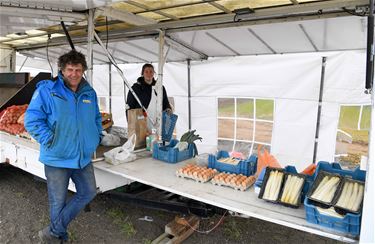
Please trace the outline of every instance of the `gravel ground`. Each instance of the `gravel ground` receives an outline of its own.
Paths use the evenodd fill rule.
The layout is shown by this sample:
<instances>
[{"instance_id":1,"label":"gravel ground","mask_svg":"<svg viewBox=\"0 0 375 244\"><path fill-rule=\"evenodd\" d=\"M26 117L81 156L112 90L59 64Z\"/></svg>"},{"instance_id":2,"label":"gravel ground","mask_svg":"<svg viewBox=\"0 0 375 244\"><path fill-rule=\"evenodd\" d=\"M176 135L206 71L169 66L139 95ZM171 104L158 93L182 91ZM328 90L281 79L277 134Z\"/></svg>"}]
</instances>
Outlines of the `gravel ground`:
<instances>
[{"instance_id":1,"label":"gravel ground","mask_svg":"<svg viewBox=\"0 0 375 244\"><path fill-rule=\"evenodd\" d=\"M137 207L114 200L107 194L100 194L91 203L91 212L83 212L69 226L70 243L149 243L164 232L164 226L174 218L175 214L167 212ZM47 194L46 183L36 179L31 175L9 165L0 164L0 243L39 243L37 232L49 223ZM195 233L183 243L205 243L286 243L339 243L333 240L252 218L247 219L227 216L219 227L208 234ZM207 229L217 223L221 216L214 217L202 220L200 229ZM153 222L138 220L145 216L153 217Z\"/></svg>"}]
</instances>

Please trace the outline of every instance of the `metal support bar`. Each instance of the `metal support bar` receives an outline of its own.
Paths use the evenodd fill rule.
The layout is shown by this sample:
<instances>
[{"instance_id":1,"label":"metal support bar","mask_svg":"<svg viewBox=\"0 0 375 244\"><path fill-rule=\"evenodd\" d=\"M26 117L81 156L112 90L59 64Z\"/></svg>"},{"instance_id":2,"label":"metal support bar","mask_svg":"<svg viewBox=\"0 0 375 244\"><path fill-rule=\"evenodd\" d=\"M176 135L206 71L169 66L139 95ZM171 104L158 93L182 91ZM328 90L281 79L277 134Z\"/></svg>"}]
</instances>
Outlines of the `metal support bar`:
<instances>
[{"instance_id":1,"label":"metal support bar","mask_svg":"<svg viewBox=\"0 0 375 244\"><path fill-rule=\"evenodd\" d=\"M189 56L190 59L208 59L208 55L202 52L197 50L191 46L181 41L176 39L169 36L165 36L165 39L166 43L173 47L177 50L181 52L185 55Z\"/></svg>"},{"instance_id":2,"label":"metal support bar","mask_svg":"<svg viewBox=\"0 0 375 244\"><path fill-rule=\"evenodd\" d=\"M228 14L232 13L232 11L223 6L222 5L215 2L204 0L201 1L206 2L220 10Z\"/></svg>"},{"instance_id":3,"label":"metal support bar","mask_svg":"<svg viewBox=\"0 0 375 244\"><path fill-rule=\"evenodd\" d=\"M192 127L191 120L191 61L189 58L187 61L187 72L188 90L188 127L189 131L190 131Z\"/></svg>"},{"instance_id":4,"label":"metal support bar","mask_svg":"<svg viewBox=\"0 0 375 244\"><path fill-rule=\"evenodd\" d=\"M20 72L25 64L29 57L27 55L24 61L23 61L18 71L19 72Z\"/></svg>"},{"instance_id":5,"label":"metal support bar","mask_svg":"<svg viewBox=\"0 0 375 244\"><path fill-rule=\"evenodd\" d=\"M105 7L101 9L103 11L102 15L110 17L115 19L120 20L133 25L145 25L156 24L157 22L155 20L140 16L141 15L136 15L133 13L123 10L113 9L115 8L109 7Z\"/></svg>"},{"instance_id":6,"label":"metal support bar","mask_svg":"<svg viewBox=\"0 0 375 244\"><path fill-rule=\"evenodd\" d=\"M87 46L87 61L88 59L87 67L88 65L87 74L87 80L90 85L93 86L93 48L94 28L94 9L90 9L88 15L88 27Z\"/></svg>"},{"instance_id":7,"label":"metal support bar","mask_svg":"<svg viewBox=\"0 0 375 244\"><path fill-rule=\"evenodd\" d=\"M65 36L67 39L70 46L72 50L75 50L75 48L70 36L68 31L63 21L60 22L63 30L65 34Z\"/></svg>"},{"instance_id":8,"label":"metal support bar","mask_svg":"<svg viewBox=\"0 0 375 244\"><path fill-rule=\"evenodd\" d=\"M375 213L374 209L375 203L375 148L375 96L374 91L372 86L373 82L373 76L374 68L373 70L374 46L373 40L374 22L374 18L373 14L374 8L374 0L370 0L370 12L368 20L368 31L368 35L367 52L366 82L366 87L371 93L371 112L369 140L368 146L369 150L368 156L369 155L366 167L366 179L362 215L362 224L360 238L360 243L375 243L375 234L374 230L375 222ZM370 54L373 62L369 62L369 56Z\"/></svg>"},{"instance_id":9,"label":"metal support bar","mask_svg":"<svg viewBox=\"0 0 375 244\"><path fill-rule=\"evenodd\" d=\"M317 149L318 145L319 133L321 116L322 102L324 86L325 72L327 57L322 57L321 77L320 83L320 87L318 105L317 119L316 128L315 138L314 147L313 158L312 163L316 163Z\"/></svg>"},{"instance_id":10,"label":"metal support bar","mask_svg":"<svg viewBox=\"0 0 375 244\"><path fill-rule=\"evenodd\" d=\"M230 46L226 44L222 41L210 33L209 32L205 32L205 34L215 41L217 42L227 49L231 52L238 56L239 55L241 54L239 53L232 48Z\"/></svg>"},{"instance_id":11,"label":"metal support bar","mask_svg":"<svg viewBox=\"0 0 375 244\"><path fill-rule=\"evenodd\" d=\"M368 18L367 39L367 53L366 74L366 81L365 88L368 89L372 89L373 85L374 61L374 51L375 53L374 46L374 0L370 0L370 9Z\"/></svg>"},{"instance_id":12,"label":"metal support bar","mask_svg":"<svg viewBox=\"0 0 375 244\"><path fill-rule=\"evenodd\" d=\"M107 194L111 197L122 202L126 202L132 204L152 209L161 210L177 213L186 214L194 214L201 217L208 217L212 216L216 213L222 213L223 209L212 206L204 203L189 199L181 197L178 195L163 191L153 188L149 189L145 189L145 193L141 192L129 193L113 191L109 191ZM147 197L147 195L152 195L152 197Z\"/></svg>"},{"instance_id":13,"label":"metal support bar","mask_svg":"<svg viewBox=\"0 0 375 244\"><path fill-rule=\"evenodd\" d=\"M115 66L119 73L121 78L122 78L124 83L129 89L129 90L132 94L142 109L148 114L148 110L145 108L140 100L125 77L122 71L118 66L116 62L109 52L108 51L105 46L102 42L97 33L94 30L94 37L98 43L102 48L106 54L113 65ZM150 116L147 116L148 120L154 125L155 125L155 123Z\"/></svg>"},{"instance_id":14,"label":"metal support bar","mask_svg":"<svg viewBox=\"0 0 375 244\"><path fill-rule=\"evenodd\" d=\"M147 11L154 12L158 14L171 19L178 20L179 18L173 15L169 14L166 13L159 10L153 10L147 6L143 4L130 0L126 1L127 4L131 4L132 5L143 9Z\"/></svg>"},{"instance_id":15,"label":"metal support bar","mask_svg":"<svg viewBox=\"0 0 375 244\"><path fill-rule=\"evenodd\" d=\"M307 32L303 25L301 24L299 24L299 26L302 31L312 46L317 53L319 51L315 44L310 36Z\"/></svg>"},{"instance_id":16,"label":"metal support bar","mask_svg":"<svg viewBox=\"0 0 375 244\"><path fill-rule=\"evenodd\" d=\"M109 113L112 113L112 67L111 63L108 63L109 69Z\"/></svg>"},{"instance_id":17,"label":"metal support bar","mask_svg":"<svg viewBox=\"0 0 375 244\"><path fill-rule=\"evenodd\" d=\"M250 28L247 28L248 31L257 39L264 45L274 54L278 53L266 42L256 33L255 32L255 31Z\"/></svg>"},{"instance_id":18,"label":"metal support bar","mask_svg":"<svg viewBox=\"0 0 375 244\"><path fill-rule=\"evenodd\" d=\"M158 72L158 77L157 82L155 86L157 94L157 98L156 117L156 124L157 134L161 136L162 134L162 120L163 100L163 69L165 61L164 56L164 43L165 31L160 29L159 34L159 51Z\"/></svg>"},{"instance_id":19,"label":"metal support bar","mask_svg":"<svg viewBox=\"0 0 375 244\"><path fill-rule=\"evenodd\" d=\"M75 19L79 19L81 20L86 19L86 15L81 13L62 11L49 10L34 8L20 7L6 6L2 5L1 7L0 5L0 11L2 15L7 15L25 17L25 16L29 17L33 17L42 18L44 15L47 19L52 16L56 17L65 18L69 18L69 20Z\"/></svg>"}]
</instances>

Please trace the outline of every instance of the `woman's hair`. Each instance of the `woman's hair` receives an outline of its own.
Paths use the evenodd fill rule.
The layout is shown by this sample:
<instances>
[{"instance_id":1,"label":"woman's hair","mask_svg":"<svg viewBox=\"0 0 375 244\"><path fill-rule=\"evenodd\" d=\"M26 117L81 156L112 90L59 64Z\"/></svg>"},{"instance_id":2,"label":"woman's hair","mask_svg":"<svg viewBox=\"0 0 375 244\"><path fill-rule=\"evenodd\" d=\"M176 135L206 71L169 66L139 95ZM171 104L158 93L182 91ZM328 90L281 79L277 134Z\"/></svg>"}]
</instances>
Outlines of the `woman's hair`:
<instances>
[{"instance_id":1,"label":"woman's hair","mask_svg":"<svg viewBox=\"0 0 375 244\"><path fill-rule=\"evenodd\" d=\"M152 68L154 71L154 66L152 64L148 63L144 64L142 68L141 74L143 77L144 72L146 68Z\"/></svg>"},{"instance_id":2,"label":"woman's hair","mask_svg":"<svg viewBox=\"0 0 375 244\"><path fill-rule=\"evenodd\" d=\"M67 64L71 64L75 65L80 64L82 65L84 71L88 70L87 69L87 65L85 57L81 52L77 52L76 50L72 50L67 53L64 54L58 58L58 66L60 70L66 69L65 68Z\"/></svg>"}]
</instances>

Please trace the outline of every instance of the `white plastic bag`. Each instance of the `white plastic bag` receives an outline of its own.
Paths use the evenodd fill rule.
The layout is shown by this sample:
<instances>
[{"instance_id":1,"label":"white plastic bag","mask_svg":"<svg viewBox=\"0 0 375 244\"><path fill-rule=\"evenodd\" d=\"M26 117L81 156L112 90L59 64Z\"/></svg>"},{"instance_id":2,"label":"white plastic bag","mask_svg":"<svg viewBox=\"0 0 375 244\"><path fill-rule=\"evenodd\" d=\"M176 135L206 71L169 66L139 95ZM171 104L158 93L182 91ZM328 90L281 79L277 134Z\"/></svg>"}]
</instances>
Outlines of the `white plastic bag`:
<instances>
[{"instance_id":1,"label":"white plastic bag","mask_svg":"<svg viewBox=\"0 0 375 244\"><path fill-rule=\"evenodd\" d=\"M107 133L106 131L102 131L103 137L100 144L104 146L119 146L121 144L121 140L119 136L112 134Z\"/></svg>"},{"instance_id":2,"label":"white plastic bag","mask_svg":"<svg viewBox=\"0 0 375 244\"><path fill-rule=\"evenodd\" d=\"M104 153L104 155L105 161L111 164L116 165L123 163L134 161L136 159L136 155L133 153L135 145L136 140L136 136L134 133L123 146L119 147L117 147L109 151Z\"/></svg>"}]
</instances>

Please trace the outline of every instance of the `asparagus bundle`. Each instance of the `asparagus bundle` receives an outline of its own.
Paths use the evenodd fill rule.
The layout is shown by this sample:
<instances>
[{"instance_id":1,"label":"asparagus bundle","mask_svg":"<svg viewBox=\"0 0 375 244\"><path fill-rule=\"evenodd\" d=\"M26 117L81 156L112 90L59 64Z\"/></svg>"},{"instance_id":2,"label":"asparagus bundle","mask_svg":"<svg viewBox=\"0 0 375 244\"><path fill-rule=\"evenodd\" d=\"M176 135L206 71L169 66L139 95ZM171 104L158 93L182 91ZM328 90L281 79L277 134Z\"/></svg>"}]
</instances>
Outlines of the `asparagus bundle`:
<instances>
[{"instance_id":1,"label":"asparagus bundle","mask_svg":"<svg viewBox=\"0 0 375 244\"><path fill-rule=\"evenodd\" d=\"M276 201L278 197L280 190L283 177L283 172L276 170L272 170L269 174L268 180L267 180L264 192L262 198L267 200Z\"/></svg>"},{"instance_id":2,"label":"asparagus bundle","mask_svg":"<svg viewBox=\"0 0 375 244\"><path fill-rule=\"evenodd\" d=\"M280 201L286 203L294 205L296 205L298 201L298 198L301 192L304 182L304 178L299 177L299 176L289 174L284 185L284 188Z\"/></svg>"},{"instance_id":3,"label":"asparagus bundle","mask_svg":"<svg viewBox=\"0 0 375 244\"><path fill-rule=\"evenodd\" d=\"M350 181L346 181L343 188L338 201L335 205L336 206L350 210L356 212L359 210L361 202L362 202L364 191L364 185L357 182Z\"/></svg>"},{"instance_id":4,"label":"asparagus bundle","mask_svg":"<svg viewBox=\"0 0 375 244\"><path fill-rule=\"evenodd\" d=\"M317 188L315 189L310 198L313 199L317 200L322 202L329 203L331 202L338 187L340 182L340 178L339 176L335 176L325 175L323 179L319 184Z\"/></svg>"}]
</instances>

